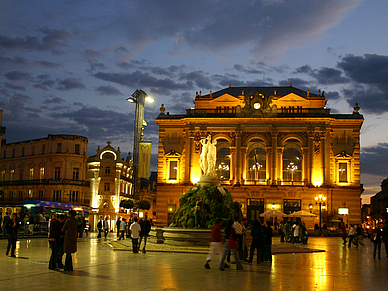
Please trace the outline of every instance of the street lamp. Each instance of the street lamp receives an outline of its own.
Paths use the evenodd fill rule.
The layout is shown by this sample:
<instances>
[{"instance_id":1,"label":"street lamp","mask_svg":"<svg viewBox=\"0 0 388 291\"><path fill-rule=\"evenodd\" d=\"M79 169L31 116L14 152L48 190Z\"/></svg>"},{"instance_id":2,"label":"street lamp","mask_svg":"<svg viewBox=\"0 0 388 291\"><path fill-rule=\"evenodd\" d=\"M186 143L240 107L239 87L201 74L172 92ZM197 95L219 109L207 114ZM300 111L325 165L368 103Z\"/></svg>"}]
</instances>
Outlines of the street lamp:
<instances>
[{"instance_id":1,"label":"street lamp","mask_svg":"<svg viewBox=\"0 0 388 291\"><path fill-rule=\"evenodd\" d=\"M147 95L143 90L137 89L130 97L125 100L131 103L136 103L135 119L134 134L134 138L133 161L133 196L135 199L138 198L140 191L140 178L138 173L139 165L139 145L140 141L143 141L143 134L144 126L148 126L144 119L144 108L145 102L152 103L155 99Z\"/></svg>"},{"instance_id":2,"label":"street lamp","mask_svg":"<svg viewBox=\"0 0 388 291\"><path fill-rule=\"evenodd\" d=\"M326 197L324 195L320 194L316 196L315 195L315 200L317 205L319 205L319 223L320 235L321 233L321 215L322 205L325 209L325 205Z\"/></svg>"}]
</instances>

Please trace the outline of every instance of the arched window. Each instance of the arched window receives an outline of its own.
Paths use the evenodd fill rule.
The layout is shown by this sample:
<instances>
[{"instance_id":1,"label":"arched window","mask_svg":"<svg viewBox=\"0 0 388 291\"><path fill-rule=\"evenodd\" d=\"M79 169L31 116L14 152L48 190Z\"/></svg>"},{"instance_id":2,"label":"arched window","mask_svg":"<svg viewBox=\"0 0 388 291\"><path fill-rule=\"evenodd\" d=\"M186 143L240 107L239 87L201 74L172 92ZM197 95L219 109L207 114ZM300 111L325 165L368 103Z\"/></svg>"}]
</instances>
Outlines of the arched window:
<instances>
[{"instance_id":1,"label":"arched window","mask_svg":"<svg viewBox=\"0 0 388 291\"><path fill-rule=\"evenodd\" d=\"M265 144L263 140L259 139L253 139L248 144L246 170L246 184L256 184L265 183L266 179L266 153Z\"/></svg>"},{"instance_id":2,"label":"arched window","mask_svg":"<svg viewBox=\"0 0 388 291\"><path fill-rule=\"evenodd\" d=\"M230 143L225 139L218 139L216 144L217 152L216 169L216 173L220 180L229 180L230 178Z\"/></svg>"},{"instance_id":3,"label":"arched window","mask_svg":"<svg viewBox=\"0 0 388 291\"><path fill-rule=\"evenodd\" d=\"M298 140L294 139L289 139L284 143L283 160L283 182L291 182L291 184L298 183L302 182L302 157L301 144Z\"/></svg>"}]
</instances>

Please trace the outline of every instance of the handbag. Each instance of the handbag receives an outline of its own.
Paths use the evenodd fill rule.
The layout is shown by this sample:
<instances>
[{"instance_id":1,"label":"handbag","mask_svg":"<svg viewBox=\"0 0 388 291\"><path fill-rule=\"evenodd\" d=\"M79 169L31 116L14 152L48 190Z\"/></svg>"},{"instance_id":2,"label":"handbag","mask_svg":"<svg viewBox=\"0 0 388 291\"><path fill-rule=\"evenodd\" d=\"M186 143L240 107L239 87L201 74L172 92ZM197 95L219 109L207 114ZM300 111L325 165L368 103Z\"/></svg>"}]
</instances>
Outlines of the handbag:
<instances>
[{"instance_id":1,"label":"handbag","mask_svg":"<svg viewBox=\"0 0 388 291\"><path fill-rule=\"evenodd\" d=\"M377 237L377 234L372 234L370 237L370 241L373 242L375 242Z\"/></svg>"}]
</instances>

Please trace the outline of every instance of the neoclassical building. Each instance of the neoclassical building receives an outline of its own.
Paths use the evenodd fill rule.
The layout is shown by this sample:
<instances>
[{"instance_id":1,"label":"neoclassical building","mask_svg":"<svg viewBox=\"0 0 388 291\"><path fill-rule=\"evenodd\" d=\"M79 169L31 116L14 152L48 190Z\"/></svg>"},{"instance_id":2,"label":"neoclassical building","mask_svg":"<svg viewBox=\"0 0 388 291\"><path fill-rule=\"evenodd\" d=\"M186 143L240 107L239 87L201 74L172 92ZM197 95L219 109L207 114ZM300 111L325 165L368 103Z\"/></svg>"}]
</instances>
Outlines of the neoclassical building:
<instances>
[{"instance_id":1,"label":"neoclassical building","mask_svg":"<svg viewBox=\"0 0 388 291\"><path fill-rule=\"evenodd\" d=\"M126 216L120 207L120 203L123 198L128 199L131 193L132 185L132 161L129 157L124 161L120 156L121 153L119 147L117 150L112 147L108 141L108 145L101 149L98 145L97 154L88 158L87 165L86 179L90 183L90 187L87 191L86 197L90 202L90 206L92 207L92 211L89 216L89 224L95 231L99 216L104 217L102 218L108 217L111 229L114 229L116 220L121 216Z\"/></svg>"},{"instance_id":2,"label":"neoclassical building","mask_svg":"<svg viewBox=\"0 0 388 291\"><path fill-rule=\"evenodd\" d=\"M325 215L332 214L341 218L347 223L361 223L360 196L362 189L360 182L360 130L364 119L356 105L353 112L348 114L333 114L325 106L327 101L323 93L314 94L295 88L291 85L283 87L230 87L205 95L197 92L194 102L195 107L180 115L170 115L162 105L161 111L156 121L159 126L157 199L156 203L157 225L168 225L174 212L179 206L180 195L184 193L198 181L201 175L199 160L201 149L200 140L209 135L217 141L217 153L216 170L221 183L243 207L243 213L249 220L258 218L260 213L274 209L289 214L301 210L318 214L320 206ZM320 194L327 199L319 206L314 199Z\"/></svg>"},{"instance_id":3,"label":"neoclassical building","mask_svg":"<svg viewBox=\"0 0 388 291\"><path fill-rule=\"evenodd\" d=\"M3 144L1 148L0 161L0 200L3 207L15 205L19 205L25 200L43 200L50 201L87 205L90 203L85 198L85 191L89 187L89 183L85 180L88 138L75 135L57 135L49 134L48 137L31 140Z\"/></svg>"}]
</instances>

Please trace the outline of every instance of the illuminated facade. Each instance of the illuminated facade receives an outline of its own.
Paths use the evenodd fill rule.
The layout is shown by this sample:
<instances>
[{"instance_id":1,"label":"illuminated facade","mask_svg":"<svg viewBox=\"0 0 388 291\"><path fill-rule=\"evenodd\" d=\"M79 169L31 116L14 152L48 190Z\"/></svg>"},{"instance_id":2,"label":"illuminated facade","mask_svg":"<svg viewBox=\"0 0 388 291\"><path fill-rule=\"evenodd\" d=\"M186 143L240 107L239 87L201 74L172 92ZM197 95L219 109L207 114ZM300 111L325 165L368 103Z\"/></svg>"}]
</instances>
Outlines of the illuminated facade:
<instances>
[{"instance_id":1,"label":"illuminated facade","mask_svg":"<svg viewBox=\"0 0 388 291\"><path fill-rule=\"evenodd\" d=\"M360 146L359 137L363 119L356 104L353 114L332 114L325 107L327 101L323 93L315 94L290 87L231 87L206 95L198 94L194 100L195 108L187 110L185 115L169 115L163 105L156 121L159 126L158 171L157 201L156 205L157 225L168 225L173 214L179 206L180 195L185 192L197 182L201 175L199 160L201 148L200 140L210 134L217 142L217 158L216 169L222 185L230 191L234 199L243 205L243 214L249 219L256 219L260 213L274 209L287 213L304 210L318 214L319 208L315 202L315 196L322 195L326 197L323 211L325 215L329 214L348 213L339 215L346 223L359 223L361 219L360 195L362 190L360 183Z\"/></svg>"},{"instance_id":2,"label":"illuminated facade","mask_svg":"<svg viewBox=\"0 0 388 291\"><path fill-rule=\"evenodd\" d=\"M92 208L89 221L91 227L92 227L95 231L99 216L108 217L111 229L114 229L116 220L121 216L126 216L120 206L121 198L128 197L131 193L132 166L132 162L128 157L126 161L122 160L120 156L120 149L114 149L108 141L108 145L101 150L99 146L97 150L97 155L90 157L87 161L87 167L86 178L89 183L90 181L90 187L87 191L86 197L91 201L90 205Z\"/></svg>"},{"instance_id":3,"label":"illuminated facade","mask_svg":"<svg viewBox=\"0 0 388 291\"><path fill-rule=\"evenodd\" d=\"M61 202L88 205L89 201L85 199L85 191L89 187L89 183L85 180L88 138L75 135L50 135L48 137L37 139L11 143L3 144L1 149L0 164L0 200L3 207L15 205L19 205L25 200L41 200Z\"/></svg>"}]
</instances>

